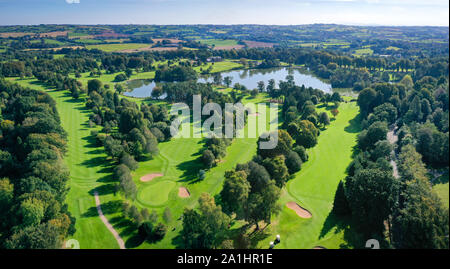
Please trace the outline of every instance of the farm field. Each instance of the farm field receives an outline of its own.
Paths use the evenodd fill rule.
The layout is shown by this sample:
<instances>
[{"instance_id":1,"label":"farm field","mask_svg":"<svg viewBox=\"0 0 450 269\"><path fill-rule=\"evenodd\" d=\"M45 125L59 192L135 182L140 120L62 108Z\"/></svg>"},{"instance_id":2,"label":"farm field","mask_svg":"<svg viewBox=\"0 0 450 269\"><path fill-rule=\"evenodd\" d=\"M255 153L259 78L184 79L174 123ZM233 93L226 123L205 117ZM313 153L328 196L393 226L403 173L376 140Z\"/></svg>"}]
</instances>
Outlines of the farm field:
<instances>
[{"instance_id":1,"label":"farm field","mask_svg":"<svg viewBox=\"0 0 450 269\"><path fill-rule=\"evenodd\" d=\"M125 43L123 44L109 44L91 45L87 45L86 48L89 49L98 49L107 52L119 52L125 50L133 50L145 48L151 46L150 44L136 43Z\"/></svg>"}]
</instances>

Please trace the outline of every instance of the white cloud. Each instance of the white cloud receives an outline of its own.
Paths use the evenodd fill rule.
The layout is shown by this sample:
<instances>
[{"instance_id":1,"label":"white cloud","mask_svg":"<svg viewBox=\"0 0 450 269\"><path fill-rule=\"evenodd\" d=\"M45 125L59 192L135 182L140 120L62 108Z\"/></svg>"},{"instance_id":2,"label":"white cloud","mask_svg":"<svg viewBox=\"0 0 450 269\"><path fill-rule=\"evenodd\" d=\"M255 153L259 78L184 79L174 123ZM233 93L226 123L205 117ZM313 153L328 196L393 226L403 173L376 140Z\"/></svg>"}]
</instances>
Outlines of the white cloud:
<instances>
[{"instance_id":1,"label":"white cloud","mask_svg":"<svg viewBox=\"0 0 450 269\"><path fill-rule=\"evenodd\" d=\"M80 0L64 0L67 2L65 3L72 4L79 4L80 2Z\"/></svg>"}]
</instances>

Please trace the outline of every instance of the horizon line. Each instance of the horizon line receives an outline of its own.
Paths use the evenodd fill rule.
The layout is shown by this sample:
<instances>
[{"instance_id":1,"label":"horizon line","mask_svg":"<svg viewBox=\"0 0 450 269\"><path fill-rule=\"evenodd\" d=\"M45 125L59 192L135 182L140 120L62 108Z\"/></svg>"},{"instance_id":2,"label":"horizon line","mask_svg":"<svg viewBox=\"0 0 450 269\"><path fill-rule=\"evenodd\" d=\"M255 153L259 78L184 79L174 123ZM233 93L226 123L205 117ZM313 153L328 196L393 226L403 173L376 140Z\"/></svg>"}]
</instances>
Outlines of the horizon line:
<instances>
[{"instance_id":1,"label":"horizon line","mask_svg":"<svg viewBox=\"0 0 450 269\"><path fill-rule=\"evenodd\" d=\"M354 24L332 23L315 23L293 24L270 24L248 23L226 24L200 23L173 24L166 24L144 23L108 23L104 24L100 23L92 24L65 23L42 23L40 24L0 24L0 27L7 26L34 26L49 25L72 26L106 26L110 25L114 26L129 25L139 25L146 26L144 25L159 26L195 26L199 25L206 26L239 26L243 25L264 26L297 26L320 25L334 25L343 26L366 27L445 27L449 28L450 25L403 25L374 24Z\"/></svg>"}]
</instances>

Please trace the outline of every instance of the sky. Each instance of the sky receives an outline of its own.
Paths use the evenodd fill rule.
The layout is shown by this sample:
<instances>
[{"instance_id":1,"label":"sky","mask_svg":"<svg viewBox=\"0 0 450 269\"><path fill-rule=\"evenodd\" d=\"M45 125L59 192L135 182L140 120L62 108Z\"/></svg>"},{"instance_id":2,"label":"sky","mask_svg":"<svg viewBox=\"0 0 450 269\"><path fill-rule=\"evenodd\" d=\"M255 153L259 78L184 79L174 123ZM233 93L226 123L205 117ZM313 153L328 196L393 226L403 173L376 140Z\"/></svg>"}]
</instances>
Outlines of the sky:
<instances>
[{"instance_id":1,"label":"sky","mask_svg":"<svg viewBox=\"0 0 450 269\"><path fill-rule=\"evenodd\" d=\"M0 0L0 25L57 24L202 24L259 24L292 25L320 23L331 23L353 25L395 25L416 26L420 25L449 26L449 0Z\"/></svg>"}]
</instances>

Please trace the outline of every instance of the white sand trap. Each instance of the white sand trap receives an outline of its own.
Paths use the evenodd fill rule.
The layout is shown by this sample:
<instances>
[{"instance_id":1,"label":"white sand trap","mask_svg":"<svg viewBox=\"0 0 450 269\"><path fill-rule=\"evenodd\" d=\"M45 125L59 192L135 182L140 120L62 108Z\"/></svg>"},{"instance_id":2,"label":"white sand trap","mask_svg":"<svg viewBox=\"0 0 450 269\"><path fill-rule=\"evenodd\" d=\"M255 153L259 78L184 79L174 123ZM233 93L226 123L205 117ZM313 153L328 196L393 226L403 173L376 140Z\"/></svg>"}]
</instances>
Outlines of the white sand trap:
<instances>
[{"instance_id":1,"label":"white sand trap","mask_svg":"<svg viewBox=\"0 0 450 269\"><path fill-rule=\"evenodd\" d=\"M183 198L187 198L190 197L190 192L186 189L188 188L182 187L181 188L180 186L179 191L178 193L179 197Z\"/></svg>"},{"instance_id":2,"label":"white sand trap","mask_svg":"<svg viewBox=\"0 0 450 269\"><path fill-rule=\"evenodd\" d=\"M325 247L321 246L316 246L312 249L327 249Z\"/></svg>"},{"instance_id":3,"label":"white sand trap","mask_svg":"<svg viewBox=\"0 0 450 269\"><path fill-rule=\"evenodd\" d=\"M302 218L311 218L312 216L312 214L307 210L298 205L297 203L293 202L289 202L285 205L289 208L295 211L299 217L300 216Z\"/></svg>"},{"instance_id":4,"label":"white sand trap","mask_svg":"<svg viewBox=\"0 0 450 269\"><path fill-rule=\"evenodd\" d=\"M160 177L165 176L163 174L159 173L151 173L153 174L148 174L140 178L141 181L144 182L148 182L152 180L157 177Z\"/></svg>"}]
</instances>

